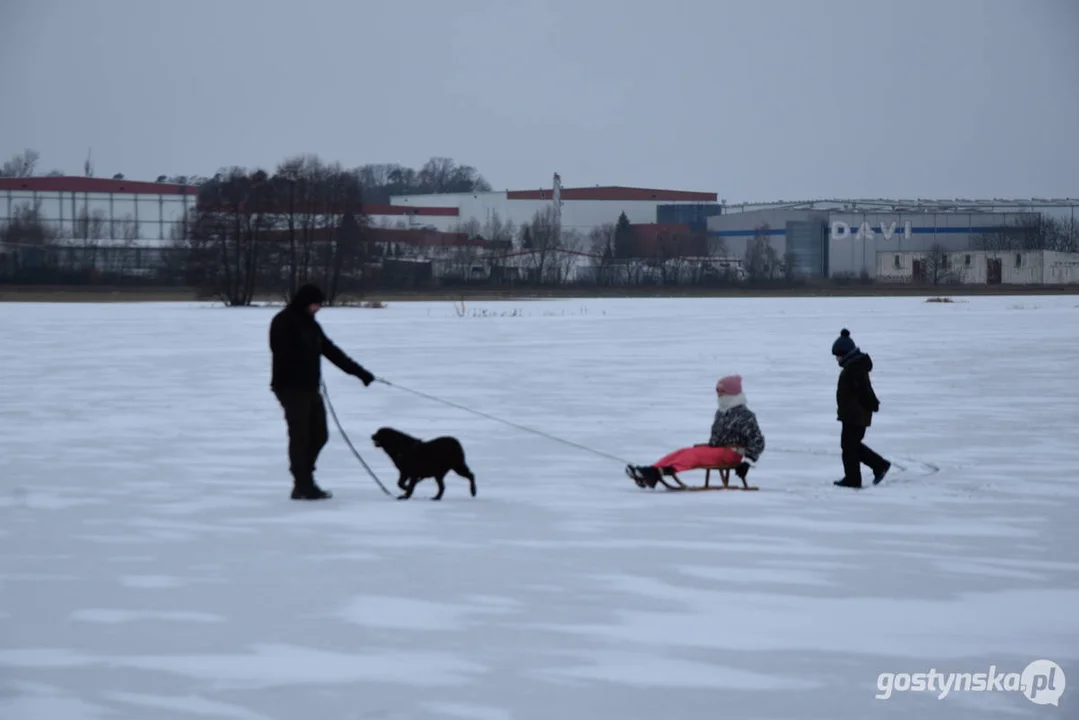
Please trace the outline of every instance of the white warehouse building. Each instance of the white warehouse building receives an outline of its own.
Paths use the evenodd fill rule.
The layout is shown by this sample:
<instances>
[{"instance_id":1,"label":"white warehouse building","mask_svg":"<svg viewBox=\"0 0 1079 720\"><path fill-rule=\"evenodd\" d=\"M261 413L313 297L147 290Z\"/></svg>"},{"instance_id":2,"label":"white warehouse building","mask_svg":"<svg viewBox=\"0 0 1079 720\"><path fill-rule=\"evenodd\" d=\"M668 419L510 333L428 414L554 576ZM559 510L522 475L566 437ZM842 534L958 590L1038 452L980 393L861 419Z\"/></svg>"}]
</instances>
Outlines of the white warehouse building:
<instances>
[{"instance_id":1,"label":"white warehouse building","mask_svg":"<svg viewBox=\"0 0 1079 720\"><path fill-rule=\"evenodd\" d=\"M558 188L561 204L561 228L587 235L592 228L615 223L623 212L631 224L686 223L698 218L702 226L705 216L721 212L716 193L612 186L598 186L585 188ZM412 221L433 225L437 230L450 231L473 220L485 228L496 216L503 224L511 222L518 228L531 222L537 213L554 207L555 189L528 190L393 196L389 199L392 205L423 207L458 208L457 216L426 217ZM681 212L672 206L688 206Z\"/></svg>"},{"instance_id":2,"label":"white warehouse building","mask_svg":"<svg viewBox=\"0 0 1079 720\"><path fill-rule=\"evenodd\" d=\"M880 271L879 256L935 252L951 253L977 250L993 243L995 237L1014 235L1019 226L1038 213L1053 210L1074 212L1079 200L1060 200L970 201L872 200L829 200L755 205L739 213L739 206L725 206L724 214L707 218L709 240L714 252L720 251L730 257L743 258L757 239L764 239L779 259L791 262L801 275L813 277L876 276Z\"/></svg>"}]
</instances>

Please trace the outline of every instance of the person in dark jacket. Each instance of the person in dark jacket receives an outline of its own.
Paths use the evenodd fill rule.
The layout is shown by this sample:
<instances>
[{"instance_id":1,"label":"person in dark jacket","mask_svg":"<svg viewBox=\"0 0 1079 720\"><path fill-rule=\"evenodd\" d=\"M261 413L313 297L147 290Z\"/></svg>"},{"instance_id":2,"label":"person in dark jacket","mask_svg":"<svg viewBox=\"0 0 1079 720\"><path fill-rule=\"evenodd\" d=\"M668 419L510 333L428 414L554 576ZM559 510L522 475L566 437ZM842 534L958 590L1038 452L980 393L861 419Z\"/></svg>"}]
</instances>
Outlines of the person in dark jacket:
<instances>
[{"instance_id":1,"label":"person in dark jacket","mask_svg":"<svg viewBox=\"0 0 1079 720\"><path fill-rule=\"evenodd\" d=\"M288 429L290 470L294 480L291 498L295 500L318 500L331 498L333 494L319 487L313 478L317 459L328 440L326 412L320 392L321 378L321 357L325 356L342 371L359 378L367 387L376 377L344 353L326 336L315 317L324 300L321 290L315 285L308 284L299 288L289 305L275 316L270 325L269 340L272 357L271 388L283 408Z\"/></svg>"},{"instance_id":2,"label":"person in dark jacket","mask_svg":"<svg viewBox=\"0 0 1079 720\"><path fill-rule=\"evenodd\" d=\"M832 352L841 368L837 384L836 396L838 421L842 423L841 444L844 477L833 484L841 487L862 488L860 465L864 463L873 470L873 484L879 484L890 468L892 464L863 443L867 429L871 424L873 414L879 411L880 403L874 391L869 375L874 366L869 355L861 351L850 336L849 330L844 328L832 347Z\"/></svg>"}]
</instances>

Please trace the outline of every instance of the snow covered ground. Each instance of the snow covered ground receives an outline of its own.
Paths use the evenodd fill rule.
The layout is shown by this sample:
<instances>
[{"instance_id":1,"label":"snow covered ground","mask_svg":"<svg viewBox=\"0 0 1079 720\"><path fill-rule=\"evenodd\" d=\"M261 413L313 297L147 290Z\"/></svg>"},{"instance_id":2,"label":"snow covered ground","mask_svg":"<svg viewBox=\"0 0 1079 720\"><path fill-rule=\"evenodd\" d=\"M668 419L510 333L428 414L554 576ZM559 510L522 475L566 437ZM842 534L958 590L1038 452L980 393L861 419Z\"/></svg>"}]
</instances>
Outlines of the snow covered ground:
<instances>
[{"instance_id":1,"label":"snow covered ground","mask_svg":"<svg viewBox=\"0 0 1079 720\"><path fill-rule=\"evenodd\" d=\"M273 311L178 304L0 304L0 716L5 720L358 719L758 719L1076 717L1079 700L1079 384L1079 297L995 298L927 305L921 298L645 300L476 303L460 317L452 303L394 304L382 310L328 309L319 316L330 337L378 376L641 464L708 437L717 376L740 372L769 444L753 476L760 493L663 493L638 490L617 463L384 385L366 387L323 362L332 401L355 445L388 485L395 479L388 460L367 438L381 424L426 437L451 433L461 438L479 482L477 499L452 475L441 504L428 480L409 503L384 497L332 427L318 477L336 496L330 503L290 503L283 416L268 389L267 324ZM896 463L885 485L856 492L831 486L840 473L831 344L844 325L875 361L874 381L883 406L866 441ZM1058 662L1069 683L1058 706L1035 704L1018 692L901 692L877 700L879 673L1020 671L1037 658Z\"/></svg>"}]
</instances>

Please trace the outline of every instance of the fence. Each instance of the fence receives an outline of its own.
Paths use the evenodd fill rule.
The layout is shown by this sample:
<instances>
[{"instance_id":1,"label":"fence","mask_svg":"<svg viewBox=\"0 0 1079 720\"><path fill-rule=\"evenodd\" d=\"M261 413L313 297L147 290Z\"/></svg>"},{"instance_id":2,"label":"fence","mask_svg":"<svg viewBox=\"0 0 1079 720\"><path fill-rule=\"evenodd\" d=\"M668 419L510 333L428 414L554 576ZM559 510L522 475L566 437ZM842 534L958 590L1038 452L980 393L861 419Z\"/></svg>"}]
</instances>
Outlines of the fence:
<instances>
[{"instance_id":1,"label":"fence","mask_svg":"<svg viewBox=\"0 0 1079 720\"><path fill-rule=\"evenodd\" d=\"M37 284L115 284L178 285L185 284L185 272L191 258L191 252L185 248L94 246L54 246L0 245L0 283Z\"/></svg>"},{"instance_id":2,"label":"fence","mask_svg":"<svg viewBox=\"0 0 1079 720\"><path fill-rule=\"evenodd\" d=\"M309 255L296 259L301 276L329 278L334 274L340 289L356 291L368 288L417 289L451 286L559 285L568 286L691 285L725 285L741 279L738 275L712 268L701 257L690 261L670 260L663 269L645 260L621 261L594 260L577 253L568 260L557 252L543 258L468 253L466 259L435 253L436 257L397 258L375 254L338 261L330 244L312 245ZM189 286L207 286L226 273L226 262L220 250L214 247L193 248L180 246L148 247L140 245L0 244L0 284ZM256 287L264 291L276 291L291 281L292 259L285 246L262 244L252 270ZM239 249L229 248L228 271L234 275L249 271Z\"/></svg>"}]
</instances>

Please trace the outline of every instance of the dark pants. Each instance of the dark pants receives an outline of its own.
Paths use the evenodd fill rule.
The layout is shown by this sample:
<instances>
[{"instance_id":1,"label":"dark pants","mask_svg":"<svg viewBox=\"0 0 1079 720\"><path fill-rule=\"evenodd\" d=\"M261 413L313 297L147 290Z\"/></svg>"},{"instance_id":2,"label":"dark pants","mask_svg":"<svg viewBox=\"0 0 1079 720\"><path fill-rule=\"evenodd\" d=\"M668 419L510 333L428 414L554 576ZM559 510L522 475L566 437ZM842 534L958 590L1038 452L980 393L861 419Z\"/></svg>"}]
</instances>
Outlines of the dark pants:
<instances>
[{"instance_id":1,"label":"dark pants","mask_svg":"<svg viewBox=\"0 0 1079 720\"><path fill-rule=\"evenodd\" d=\"M876 474L884 471L888 464L886 460L863 443L867 428L861 424L842 423L841 440L842 459L844 470L844 479L848 482L861 484L861 464L867 465Z\"/></svg>"},{"instance_id":2,"label":"dark pants","mask_svg":"<svg viewBox=\"0 0 1079 720\"><path fill-rule=\"evenodd\" d=\"M311 488L315 485L314 474L317 459L319 454L328 441L328 433L325 406L318 390L276 390L275 394L283 408L288 429L290 471L293 475L295 487L299 489Z\"/></svg>"}]
</instances>

